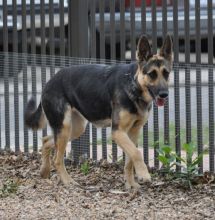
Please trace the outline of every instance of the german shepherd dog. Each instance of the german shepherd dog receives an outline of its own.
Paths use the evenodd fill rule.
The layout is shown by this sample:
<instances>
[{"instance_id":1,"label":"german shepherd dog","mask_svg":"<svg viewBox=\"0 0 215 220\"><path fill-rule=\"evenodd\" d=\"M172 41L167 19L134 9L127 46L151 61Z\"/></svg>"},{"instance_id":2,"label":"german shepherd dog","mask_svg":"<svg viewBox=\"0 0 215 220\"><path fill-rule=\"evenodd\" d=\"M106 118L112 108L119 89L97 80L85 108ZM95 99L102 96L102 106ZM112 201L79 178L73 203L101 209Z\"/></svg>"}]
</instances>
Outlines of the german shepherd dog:
<instances>
[{"instance_id":1,"label":"german shepherd dog","mask_svg":"<svg viewBox=\"0 0 215 220\"><path fill-rule=\"evenodd\" d=\"M44 128L47 120L54 134L43 138L41 176L45 178L49 177L50 173L50 149L55 147L56 153L54 163L61 180L65 184L69 184L73 181L66 171L63 158L68 141L78 138L85 130L86 125L88 121L94 124L98 127L112 127L112 138L122 149L126 155L126 160L124 169L125 185L127 189L134 188L138 188L141 186L135 181L134 174L135 169L138 182L141 183L152 180L144 162L141 154L136 147L139 131L146 122L148 118L152 105L153 100L159 106L163 106L168 95L168 84L169 76L172 66L172 43L171 38L168 34L158 54L153 55L150 44L145 36L140 37L137 48L137 61L129 64L103 65L92 64L72 66L61 70L51 78L45 87L42 93L41 101L37 109L35 99L31 98L28 103L25 110L25 122L28 127L34 130Z\"/></svg>"}]
</instances>

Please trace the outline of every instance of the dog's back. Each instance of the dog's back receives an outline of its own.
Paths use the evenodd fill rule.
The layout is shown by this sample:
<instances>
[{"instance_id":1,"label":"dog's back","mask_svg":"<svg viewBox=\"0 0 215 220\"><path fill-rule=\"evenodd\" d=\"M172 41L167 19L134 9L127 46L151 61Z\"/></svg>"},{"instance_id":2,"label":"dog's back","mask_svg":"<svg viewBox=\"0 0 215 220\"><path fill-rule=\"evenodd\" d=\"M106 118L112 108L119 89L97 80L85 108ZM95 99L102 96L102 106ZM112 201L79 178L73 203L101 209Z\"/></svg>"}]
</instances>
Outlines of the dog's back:
<instances>
[{"instance_id":1,"label":"dog's back","mask_svg":"<svg viewBox=\"0 0 215 220\"><path fill-rule=\"evenodd\" d=\"M42 105L46 115L50 113L50 109L59 109L59 113L64 112L65 104L66 103L70 104L71 107L76 109L88 120L92 122L105 119L111 117L111 104L118 90L121 90L121 87L125 86L126 74L131 74L136 72L131 69L135 69L135 64L130 64L128 65L116 65L112 66L100 65L90 65L72 66L72 67L63 69L60 71L49 81L44 89L42 97Z\"/></svg>"}]
</instances>

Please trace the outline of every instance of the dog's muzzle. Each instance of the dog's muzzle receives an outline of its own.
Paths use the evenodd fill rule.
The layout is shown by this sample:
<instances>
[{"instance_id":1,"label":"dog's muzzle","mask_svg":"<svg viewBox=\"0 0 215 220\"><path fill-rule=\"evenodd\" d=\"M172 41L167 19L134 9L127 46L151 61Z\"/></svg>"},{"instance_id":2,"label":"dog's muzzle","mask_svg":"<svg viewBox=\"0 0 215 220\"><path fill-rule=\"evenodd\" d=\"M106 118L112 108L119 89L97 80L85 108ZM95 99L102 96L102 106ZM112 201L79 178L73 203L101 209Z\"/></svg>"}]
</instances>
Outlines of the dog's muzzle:
<instances>
[{"instance_id":1,"label":"dog's muzzle","mask_svg":"<svg viewBox=\"0 0 215 220\"><path fill-rule=\"evenodd\" d=\"M155 95L153 91L150 87L147 87L150 94L155 102L157 106L162 107L160 106L164 106L165 103L168 96L168 90L163 90L159 91L158 95Z\"/></svg>"}]
</instances>

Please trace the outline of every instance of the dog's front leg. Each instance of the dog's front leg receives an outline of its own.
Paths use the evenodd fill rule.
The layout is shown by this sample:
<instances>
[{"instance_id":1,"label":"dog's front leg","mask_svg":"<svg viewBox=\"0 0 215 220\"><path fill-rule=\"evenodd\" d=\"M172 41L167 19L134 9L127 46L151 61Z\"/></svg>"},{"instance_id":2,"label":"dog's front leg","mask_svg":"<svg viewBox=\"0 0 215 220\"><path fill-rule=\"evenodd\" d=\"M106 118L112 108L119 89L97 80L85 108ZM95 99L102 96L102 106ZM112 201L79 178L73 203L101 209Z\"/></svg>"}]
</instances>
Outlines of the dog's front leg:
<instances>
[{"instance_id":1,"label":"dog's front leg","mask_svg":"<svg viewBox=\"0 0 215 220\"><path fill-rule=\"evenodd\" d=\"M133 188L135 189L139 189L140 187L140 185L135 181L134 174L134 166L132 161L130 157L126 154L125 161L124 171L125 187L128 191L129 190Z\"/></svg>"},{"instance_id":2,"label":"dog's front leg","mask_svg":"<svg viewBox=\"0 0 215 220\"><path fill-rule=\"evenodd\" d=\"M113 131L113 138L115 141L123 150L130 158L133 163L138 179L139 182L147 182L151 181L151 177L148 171L147 167L144 162L140 152L139 151L136 147L135 145L130 139L126 132L122 130L117 130Z\"/></svg>"},{"instance_id":3,"label":"dog's front leg","mask_svg":"<svg viewBox=\"0 0 215 220\"><path fill-rule=\"evenodd\" d=\"M126 154L124 170L125 184L126 189L130 189L133 188L137 189L141 187L140 186L135 180L134 175L134 166L132 161L130 157ZM131 141L137 146L139 133L145 121L139 120L129 129L128 135Z\"/></svg>"}]
</instances>

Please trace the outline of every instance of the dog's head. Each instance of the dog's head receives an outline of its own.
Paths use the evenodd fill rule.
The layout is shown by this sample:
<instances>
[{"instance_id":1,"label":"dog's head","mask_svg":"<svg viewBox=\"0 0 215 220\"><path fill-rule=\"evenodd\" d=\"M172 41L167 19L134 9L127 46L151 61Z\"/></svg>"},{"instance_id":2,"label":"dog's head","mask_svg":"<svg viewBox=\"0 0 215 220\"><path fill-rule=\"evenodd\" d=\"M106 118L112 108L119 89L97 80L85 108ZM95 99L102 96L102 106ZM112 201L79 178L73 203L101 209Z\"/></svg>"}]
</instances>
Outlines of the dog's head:
<instances>
[{"instance_id":1,"label":"dog's head","mask_svg":"<svg viewBox=\"0 0 215 220\"><path fill-rule=\"evenodd\" d=\"M138 65L138 69L136 75L136 79L142 90L144 99L148 102L154 100L157 106L163 106L168 95L168 89L169 75L171 71L172 67L172 42L171 38L168 34L161 48L159 53L153 55L151 49L149 42L145 36L142 36L139 40L137 48Z\"/></svg>"}]
</instances>

